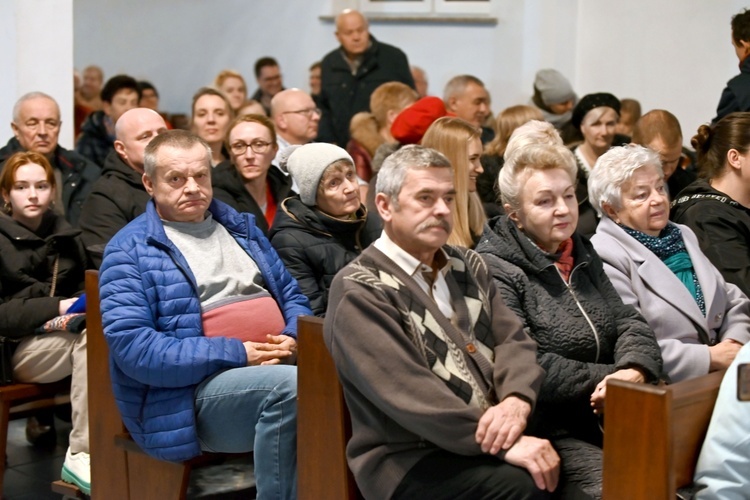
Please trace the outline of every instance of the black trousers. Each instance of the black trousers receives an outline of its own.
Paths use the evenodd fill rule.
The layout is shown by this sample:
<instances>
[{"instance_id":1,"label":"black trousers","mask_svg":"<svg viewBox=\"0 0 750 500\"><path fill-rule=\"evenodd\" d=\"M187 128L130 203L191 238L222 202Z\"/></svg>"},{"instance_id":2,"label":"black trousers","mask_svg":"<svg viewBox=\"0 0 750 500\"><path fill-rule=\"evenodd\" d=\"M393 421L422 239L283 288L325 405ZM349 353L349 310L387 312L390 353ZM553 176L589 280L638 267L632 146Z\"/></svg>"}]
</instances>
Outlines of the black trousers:
<instances>
[{"instance_id":1,"label":"black trousers","mask_svg":"<svg viewBox=\"0 0 750 500\"><path fill-rule=\"evenodd\" d=\"M551 493L538 489L527 470L513 466L494 457L485 455L475 456L462 456L442 450L428 455L418 462L406 475L393 495L393 499L422 499L513 500L531 500L553 498Z\"/></svg>"}]
</instances>

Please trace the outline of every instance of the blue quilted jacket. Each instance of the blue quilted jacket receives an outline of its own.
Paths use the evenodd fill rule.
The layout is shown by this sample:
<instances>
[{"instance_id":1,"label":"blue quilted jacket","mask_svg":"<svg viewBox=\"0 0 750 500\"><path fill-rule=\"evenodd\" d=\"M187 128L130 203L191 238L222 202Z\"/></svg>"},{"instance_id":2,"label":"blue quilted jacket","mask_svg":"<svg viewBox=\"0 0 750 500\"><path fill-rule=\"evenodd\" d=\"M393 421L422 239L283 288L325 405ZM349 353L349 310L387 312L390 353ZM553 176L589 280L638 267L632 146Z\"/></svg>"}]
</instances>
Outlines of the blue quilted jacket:
<instances>
[{"instance_id":1,"label":"blue quilted jacket","mask_svg":"<svg viewBox=\"0 0 750 500\"><path fill-rule=\"evenodd\" d=\"M162 460L181 461L201 454L195 423L194 392L197 384L220 370L246 366L247 358L243 343L236 339L203 336L201 310L195 278L184 257L167 237L152 200L145 212L120 231L107 246L100 272L101 309L105 336L110 348L110 366L115 398L125 424L135 441L149 454ZM296 338L297 316L311 314L308 302L268 241L256 226L252 214L240 214L224 203L214 200L208 208L214 219L221 223L259 266L268 290L279 304L286 323L283 333Z\"/></svg>"}]
</instances>

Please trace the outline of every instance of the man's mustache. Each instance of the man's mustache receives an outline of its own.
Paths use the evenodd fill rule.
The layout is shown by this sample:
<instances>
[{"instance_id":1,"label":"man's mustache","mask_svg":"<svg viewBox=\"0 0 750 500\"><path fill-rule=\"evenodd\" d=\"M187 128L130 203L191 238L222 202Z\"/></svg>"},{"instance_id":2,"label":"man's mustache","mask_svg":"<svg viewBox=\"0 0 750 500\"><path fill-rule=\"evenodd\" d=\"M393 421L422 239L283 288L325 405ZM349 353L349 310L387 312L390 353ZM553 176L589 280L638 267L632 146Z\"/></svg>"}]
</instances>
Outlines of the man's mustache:
<instances>
[{"instance_id":1,"label":"man's mustache","mask_svg":"<svg viewBox=\"0 0 750 500\"><path fill-rule=\"evenodd\" d=\"M448 233L450 233L452 228L449 222L445 219L440 219L432 218L420 224L417 228L417 232L421 232L429 229L433 227L440 227L444 229Z\"/></svg>"}]
</instances>

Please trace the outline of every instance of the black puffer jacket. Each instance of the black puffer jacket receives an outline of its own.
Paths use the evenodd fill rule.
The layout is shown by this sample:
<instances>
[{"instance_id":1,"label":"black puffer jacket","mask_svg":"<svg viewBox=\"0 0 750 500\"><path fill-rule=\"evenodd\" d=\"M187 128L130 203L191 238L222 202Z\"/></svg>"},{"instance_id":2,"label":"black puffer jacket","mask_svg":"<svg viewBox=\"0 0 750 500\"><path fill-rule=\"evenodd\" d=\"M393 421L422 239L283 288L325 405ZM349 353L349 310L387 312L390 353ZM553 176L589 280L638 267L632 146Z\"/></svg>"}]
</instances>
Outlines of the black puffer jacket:
<instances>
[{"instance_id":1,"label":"black puffer jacket","mask_svg":"<svg viewBox=\"0 0 750 500\"><path fill-rule=\"evenodd\" d=\"M60 171L62 179L62 199L66 218L70 224L77 227L82 211L82 206L94 183L99 177L101 173L100 167L74 151L67 150L58 145L52 158L52 166ZM25 151L16 138L12 138L0 151L0 168L11 155L17 152Z\"/></svg>"},{"instance_id":2,"label":"black puffer jacket","mask_svg":"<svg viewBox=\"0 0 750 500\"><path fill-rule=\"evenodd\" d=\"M672 203L671 218L674 222L687 225L692 229L698 238L701 250L721 273L725 280L738 286L746 295L750 296L750 210L732 199L722 192L713 188L704 180L698 180L681 191Z\"/></svg>"},{"instance_id":3,"label":"black puffer jacket","mask_svg":"<svg viewBox=\"0 0 750 500\"><path fill-rule=\"evenodd\" d=\"M107 156L101 178L96 181L89 196L83 206L83 211L79 223L83 232L82 236L86 249L97 268L100 267L102 254L105 246L118 231L135 218L145 212L147 202L151 199L142 182L142 175L125 163L114 150Z\"/></svg>"},{"instance_id":4,"label":"black puffer jacket","mask_svg":"<svg viewBox=\"0 0 750 500\"><path fill-rule=\"evenodd\" d=\"M329 287L335 275L373 241L373 235L367 222L367 209L362 205L355 220L343 220L334 218L305 205L296 196L284 199L270 232L270 239L289 272L297 281L302 292L310 300L312 312L318 316L324 316L327 307Z\"/></svg>"},{"instance_id":5,"label":"black puffer jacket","mask_svg":"<svg viewBox=\"0 0 750 500\"><path fill-rule=\"evenodd\" d=\"M86 265L86 256L80 236L80 230L73 229L62 216L48 210L37 232L33 232L5 214L0 214L0 295L2 302L0 306L0 336L17 338L33 334L33 330L59 314L59 303L61 299L75 296L83 290ZM50 297L53 276L54 262L59 254L59 261L55 297Z\"/></svg>"},{"instance_id":6,"label":"black puffer jacket","mask_svg":"<svg viewBox=\"0 0 750 500\"><path fill-rule=\"evenodd\" d=\"M590 397L598 383L607 375L617 370L632 367L641 368L649 381L657 381L661 372L662 364L660 348L642 316L632 307L624 304L604 272L602 262L588 241L577 234L573 236L575 266L566 285L551 258L532 242L505 216L492 219L485 227L485 231L476 249L485 259L506 303L523 321L526 331L538 343L538 359L546 374L529 432L551 438L570 436L601 446L601 433L590 405Z\"/></svg>"},{"instance_id":7,"label":"black puffer jacket","mask_svg":"<svg viewBox=\"0 0 750 500\"><path fill-rule=\"evenodd\" d=\"M228 159L215 167L212 172L213 197L226 203L239 212L246 212L254 215L256 226L267 236L269 232L269 227L264 214L257 202L244 186L244 181L233 164ZM286 176L273 165L269 169L267 175L267 181L278 208L284 199L291 195L292 180L290 176Z\"/></svg>"}]
</instances>

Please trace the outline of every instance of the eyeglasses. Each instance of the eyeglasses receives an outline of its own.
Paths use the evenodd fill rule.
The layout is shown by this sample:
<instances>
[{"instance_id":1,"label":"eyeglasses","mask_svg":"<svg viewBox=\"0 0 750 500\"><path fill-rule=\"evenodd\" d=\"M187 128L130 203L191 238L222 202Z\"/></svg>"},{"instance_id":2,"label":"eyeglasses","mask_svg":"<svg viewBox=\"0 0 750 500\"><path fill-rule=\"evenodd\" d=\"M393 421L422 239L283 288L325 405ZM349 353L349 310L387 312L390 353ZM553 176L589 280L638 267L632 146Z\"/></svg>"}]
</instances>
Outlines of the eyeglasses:
<instances>
[{"instance_id":1,"label":"eyeglasses","mask_svg":"<svg viewBox=\"0 0 750 500\"><path fill-rule=\"evenodd\" d=\"M259 154L263 154L269 151L270 147L273 143L260 140L255 140L248 144L241 141L234 143L230 145L230 149L233 154L238 156L245 154L249 147L254 153Z\"/></svg>"},{"instance_id":2,"label":"eyeglasses","mask_svg":"<svg viewBox=\"0 0 750 500\"><path fill-rule=\"evenodd\" d=\"M306 109L284 112L281 114L300 114L306 116L309 120L314 114L320 116L322 115L322 111L318 108L308 108Z\"/></svg>"}]
</instances>

